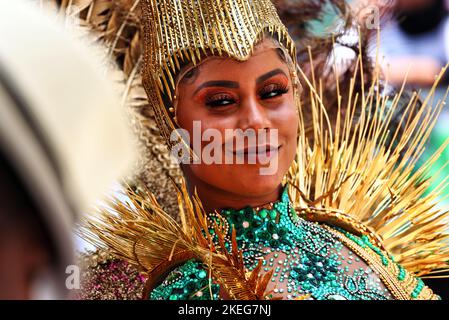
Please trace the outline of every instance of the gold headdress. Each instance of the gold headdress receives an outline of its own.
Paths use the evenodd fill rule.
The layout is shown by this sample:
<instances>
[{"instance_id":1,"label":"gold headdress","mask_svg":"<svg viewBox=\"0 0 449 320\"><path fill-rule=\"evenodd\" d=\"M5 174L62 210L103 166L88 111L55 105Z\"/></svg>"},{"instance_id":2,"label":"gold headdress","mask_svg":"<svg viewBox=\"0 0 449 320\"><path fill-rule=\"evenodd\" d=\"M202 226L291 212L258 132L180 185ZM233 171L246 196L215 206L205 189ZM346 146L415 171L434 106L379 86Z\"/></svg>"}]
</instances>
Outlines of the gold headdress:
<instances>
[{"instance_id":1,"label":"gold headdress","mask_svg":"<svg viewBox=\"0 0 449 320\"><path fill-rule=\"evenodd\" d=\"M149 98L149 102L154 111L162 136L170 146L170 136L174 126L173 120L176 111L173 105L176 76L184 65L189 63L195 65L199 64L207 55L225 55L240 61L248 59L254 47L262 38L264 34L268 33L275 37L288 53L293 61L296 61L296 53L294 44L286 28L282 23L273 4L268 0L187 0L144 0L142 4L144 34L143 43L143 84Z\"/></svg>"}]
</instances>

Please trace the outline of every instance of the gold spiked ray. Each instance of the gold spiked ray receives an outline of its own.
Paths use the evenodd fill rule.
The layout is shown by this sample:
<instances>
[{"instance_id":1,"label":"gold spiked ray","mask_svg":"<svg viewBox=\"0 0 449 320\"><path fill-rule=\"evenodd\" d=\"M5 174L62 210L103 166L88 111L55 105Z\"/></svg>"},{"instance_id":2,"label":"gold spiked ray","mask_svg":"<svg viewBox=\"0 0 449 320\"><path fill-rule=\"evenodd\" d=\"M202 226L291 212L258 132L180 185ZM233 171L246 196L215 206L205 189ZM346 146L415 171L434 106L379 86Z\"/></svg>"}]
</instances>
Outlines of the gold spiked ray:
<instances>
[{"instance_id":1,"label":"gold spiked ray","mask_svg":"<svg viewBox=\"0 0 449 320\"><path fill-rule=\"evenodd\" d=\"M446 66L437 78L427 98L420 104L419 95L415 92L408 102L398 127L391 130L392 118L404 93L405 83L394 97L381 96L378 90L381 80L378 70L373 76L373 81L368 89L363 86L360 93L350 87L347 107L338 105L338 110L346 108L345 117L338 111L335 123L330 123L320 92L320 82L316 82L313 74L311 80L298 68L300 74L308 85L311 105L300 107L301 113L310 112L313 117L314 139L308 139L302 130L296 160L290 169L288 176L290 197L299 215L309 220L328 223L340 226L355 233L369 236L372 242L384 250L409 271L418 275L425 275L434 272L444 272L449 270L449 212L438 207L438 203L446 197L442 192L449 182L447 177L431 194L425 194L433 181L437 181L439 175L429 176L428 171L448 145L449 140L419 168L417 163L424 151L426 143L445 101L439 101L437 107L432 106L431 99L440 80L446 71ZM363 78L363 61L359 54L357 71ZM353 75L352 87L357 73Z\"/></svg>"},{"instance_id":2,"label":"gold spiked ray","mask_svg":"<svg viewBox=\"0 0 449 320\"><path fill-rule=\"evenodd\" d=\"M211 281L218 282L224 289L228 298L240 300L258 300L266 298L266 289L273 272L261 274L262 260L253 271L248 273L244 266L242 253L237 249L235 230L232 236L232 248L230 252L224 246L224 230L218 225L208 225L206 215L197 196L190 197L184 183L178 193L182 225L178 224L160 208L155 198L149 193L138 194L131 191L128 195L131 202L125 204L117 199L111 202L111 207L101 209L98 215L89 218L79 232L83 238L100 248L107 248L118 257L128 261L147 274L148 278L145 289L144 298L175 267L191 259L195 259L203 262L208 267ZM212 228L219 239L219 246L214 245L210 232Z\"/></svg>"}]
</instances>

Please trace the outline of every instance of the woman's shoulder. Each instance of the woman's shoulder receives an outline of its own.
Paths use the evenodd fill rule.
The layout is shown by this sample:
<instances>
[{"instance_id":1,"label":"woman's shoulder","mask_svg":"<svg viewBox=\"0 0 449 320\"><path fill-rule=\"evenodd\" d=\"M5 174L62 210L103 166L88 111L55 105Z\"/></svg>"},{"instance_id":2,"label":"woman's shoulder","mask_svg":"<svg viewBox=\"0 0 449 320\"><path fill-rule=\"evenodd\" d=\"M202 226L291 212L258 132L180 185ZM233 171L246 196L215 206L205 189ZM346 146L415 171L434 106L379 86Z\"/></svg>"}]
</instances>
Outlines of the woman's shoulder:
<instances>
[{"instance_id":1,"label":"woman's shoulder","mask_svg":"<svg viewBox=\"0 0 449 320\"><path fill-rule=\"evenodd\" d=\"M341 242L348 251L359 256L362 260L376 275L385 285L395 299L414 300L432 300L441 299L427 286L426 286L422 279L415 274L409 271L400 263L396 261L393 255L386 250L376 241L367 235L360 235L336 226L329 225L325 225L324 228Z\"/></svg>"},{"instance_id":2,"label":"woman's shoulder","mask_svg":"<svg viewBox=\"0 0 449 320\"><path fill-rule=\"evenodd\" d=\"M220 286L212 281L207 271L207 267L200 262L195 260L190 260L170 271L169 273L161 283L149 292L147 299L154 300L218 300L219 296Z\"/></svg>"}]
</instances>

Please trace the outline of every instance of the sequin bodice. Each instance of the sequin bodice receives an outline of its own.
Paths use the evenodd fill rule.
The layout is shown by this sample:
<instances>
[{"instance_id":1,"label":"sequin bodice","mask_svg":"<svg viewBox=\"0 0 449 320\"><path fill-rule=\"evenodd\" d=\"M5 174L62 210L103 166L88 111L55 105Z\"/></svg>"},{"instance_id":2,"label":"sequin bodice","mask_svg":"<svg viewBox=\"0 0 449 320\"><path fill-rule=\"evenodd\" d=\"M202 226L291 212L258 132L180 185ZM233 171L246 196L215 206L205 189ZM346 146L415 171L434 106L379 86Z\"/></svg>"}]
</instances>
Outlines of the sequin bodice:
<instances>
[{"instance_id":1,"label":"sequin bodice","mask_svg":"<svg viewBox=\"0 0 449 320\"><path fill-rule=\"evenodd\" d=\"M390 299L394 298L376 270L364 259L343 243L342 239L347 240L358 248L363 247L386 265L395 263L368 241L366 237L357 237L341 230L305 220L297 216L289 201L288 194L285 190L280 200L270 208L255 209L248 207L241 210L225 210L209 215L209 219L222 224L227 232L225 244L229 249L231 245L231 230L235 227L238 247L242 251L246 268L250 271L254 269L259 259L263 259L263 272L274 271L273 275L267 289L267 298L298 299L370 300L375 299ZM223 299L219 285L215 283L209 288L206 269L201 263L192 260L172 272L163 283L152 291L149 299ZM419 280L414 292L417 297L424 286ZM400 266L394 265L402 270Z\"/></svg>"}]
</instances>

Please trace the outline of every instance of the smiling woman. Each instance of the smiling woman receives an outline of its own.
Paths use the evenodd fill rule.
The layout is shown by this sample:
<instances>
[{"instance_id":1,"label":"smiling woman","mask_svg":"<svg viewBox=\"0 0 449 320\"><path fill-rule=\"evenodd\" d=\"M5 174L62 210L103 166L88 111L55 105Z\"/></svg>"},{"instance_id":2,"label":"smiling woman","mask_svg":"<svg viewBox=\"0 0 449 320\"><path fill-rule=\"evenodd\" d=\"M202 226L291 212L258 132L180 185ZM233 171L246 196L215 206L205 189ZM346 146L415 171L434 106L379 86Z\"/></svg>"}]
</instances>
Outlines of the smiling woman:
<instances>
[{"instance_id":1,"label":"smiling woman","mask_svg":"<svg viewBox=\"0 0 449 320\"><path fill-rule=\"evenodd\" d=\"M419 202L414 201L423 194L421 175L410 176L410 170L436 115L425 108L415 111L416 98L412 98L404 116L406 135L398 136L398 129L388 130L399 99L390 101L373 90L379 78L376 73L372 87L350 96L349 101L363 100L359 119L354 116L357 103L349 103L344 113L335 115L337 123L331 123L320 95L320 82L306 77L296 62L296 52L293 42L270 1L199 0L195 1L149 0L142 3L143 43L143 84L161 133L169 148L178 151L176 142L184 142L193 161L182 162L183 180L179 183L178 194L181 225L164 212L150 193L130 190L130 204L118 200L89 222L83 230L86 238L136 266L147 275L144 299L322 299L438 299L416 274L447 267L444 227L436 222L447 215L430 209L435 198L430 196ZM211 150L232 161L216 162L202 161L203 149ZM300 105L299 73L310 94L310 106ZM313 140L305 132L304 112L312 114ZM263 156L276 164L271 174L261 174ZM173 132L179 133L178 139L173 139ZM208 149L210 143L215 143L215 148ZM439 232L431 235L430 228Z\"/></svg>"},{"instance_id":2,"label":"smiling woman","mask_svg":"<svg viewBox=\"0 0 449 320\"><path fill-rule=\"evenodd\" d=\"M267 37L255 47L254 52L247 61L238 61L223 57L207 57L198 68L195 80L181 81L177 89L176 110L177 124L193 137L193 124L200 121L202 133L210 129L217 130L224 139L221 147L222 159L226 158L226 153L230 153L232 161L210 164L201 161L197 164L187 164L182 167L191 193L196 188L206 210L211 212L218 208L255 206L276 201L281 191L281 181L295 157L297 144L299 119L293 88L294 84L289 67L285 61L281 59L277 51L280 47ZM252 149L258 149L258 156L267 156L271 149L275 149L272 155L276 170L268 175L261 174L260 167L264 165L258 161L254 162L248 161ZM226 130L249 132L254 132L253 137L270 136L271 131L276 134L276 146L271 146L268 138L263 141L248 138L239 148L236 135L226 135ZM202 140L200 148L204 149L209 142Z\"/></svg>"}]
</instances>

